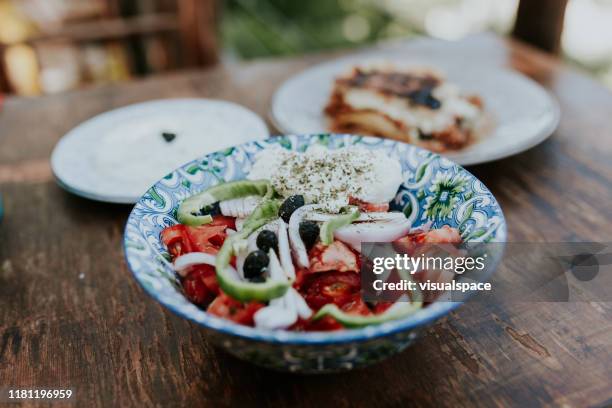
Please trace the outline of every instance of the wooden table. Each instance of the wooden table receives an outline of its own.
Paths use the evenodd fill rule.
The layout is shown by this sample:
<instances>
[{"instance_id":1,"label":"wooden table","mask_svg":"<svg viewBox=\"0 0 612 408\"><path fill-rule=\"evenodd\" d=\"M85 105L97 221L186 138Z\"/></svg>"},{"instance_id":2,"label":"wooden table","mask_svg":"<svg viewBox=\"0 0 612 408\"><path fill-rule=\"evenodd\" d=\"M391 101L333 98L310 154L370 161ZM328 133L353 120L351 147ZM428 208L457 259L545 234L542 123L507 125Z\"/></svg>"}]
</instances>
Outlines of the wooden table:
<instances>
[{"instance_id":1,"label":"wooden table","mask_svg":"<svg viewBox=\"0 0 612 408\"><path fill-rule=\"evenodd\" d=\"M274 90L285 79L311 64L331 58L329 54L286 59L263 60L236 66L221 66L208 71L185 73L35 99L9 98L0 114L0 192L4 195L6 214L0 229L0 386L72 387L78 406L218 406L233 405L314 406L496 405L503 406L603 406L612 404L612 304L590 302L564 303L518 303L509 307L486 307L479 303L468 304L433 326L423 339L403 353L377 366L344 374L325 376L295 376L267 371L235 359L209 345L198 327L168 312L146 296L130 276L121 250L122 232L130 207L92 202L64 192L53 181L48 158L58 139L72 127L99 113L128 104L156 98L200 96L227 99L241 103L265 116ZM550 90L560 101L562 112L561 126L549 140L518 156L470 169L493 191L506 213L511 241L610 241L612 212L612 94L597 83L553 58L518 43L489 36L478 36L458 43L448 58L472 58L487 63L510 66L530 76ZM404 44L392 44L400 53Z\"/></svg>"}]
</instances>

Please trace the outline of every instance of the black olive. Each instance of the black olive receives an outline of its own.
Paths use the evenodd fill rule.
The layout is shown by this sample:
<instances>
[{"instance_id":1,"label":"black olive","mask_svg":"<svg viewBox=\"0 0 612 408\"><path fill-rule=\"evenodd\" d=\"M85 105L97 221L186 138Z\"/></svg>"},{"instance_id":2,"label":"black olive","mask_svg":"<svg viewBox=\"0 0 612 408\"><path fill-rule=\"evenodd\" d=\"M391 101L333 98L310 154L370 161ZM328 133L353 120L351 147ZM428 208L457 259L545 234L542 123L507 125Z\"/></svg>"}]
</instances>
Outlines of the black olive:
<instances>
[{"instance_id":1,"label":"black olive","mask_svg":"<svg viewBox=\"0 0 612 408\"><path fill-rule=\"evenodd\" d=\"M287 198L281 205L279 209L278 215L287 223L289 222L290 218L294 211L301 207L305 205L304 197L301 195L294 195Z\"/></svg>"},{"instance_id":2,"label":"black olive","mask_svg":"<svg viewBox=\"0 0 612 408\"><path fill-rule=\"evenodd\" d=\"M263 230L257 235L256 243L257 247L266 253L268 253L270 249L277 250L278 248L278 239L276 235L273 231L267 230Z\"/></svg>"},{"instance_id":3,"label":"black olive","mask_svg":"<svg viewBox=\"0 0 612 408\"><path fill-rule=\"evenodd\" d=\"M176 137L176 134L172 132L162 132L162 136L167 143L169 143L173 141Z\"/></svg>"},{"instance_id":4,"label":"black olive","mask_svg":"<svg viewBox=\"0 0 612 408\"><path fill-rule=\"evenodd\" d=\"M302 221L299 226L299 233L301 238L305 245L308 250L315 244L319 235L320 230L319 226L316 222L312 221Z\"/></svg>"},{"instance_id":5,"label":"black olive","mask_svg":"<svg viewBox=\"0 0 612 408\"><path fill-rule=\"evenodd\" d=\"M263 275L266 270L269 263L269 257L264 251L260 250L256 250L247 255L243 267L244 277L249 280Z\"/></svg>"},{"instance_id":6,"label":"black olive","mask_svg":"<svg viewBox=\"0 0 612 408\"><path fill-rule=\"evenodd\" d=\"M197 216L203 216L207 215L216 216L221 214L221 212L219 202L214 203L206 206L200 209L198 212L192 213L192 215Z\"/></svg>"},{"instance_id":7,"label":"black olive","mask_svg":"<svg viewBox=\"0 0 612 408\"><path fill-rule=\"evenodd\" d=\"M254 277L248 280L251 282L254 283L264 283L266 280L266 278L262 275Z\"/></svg>"}]
</instances>

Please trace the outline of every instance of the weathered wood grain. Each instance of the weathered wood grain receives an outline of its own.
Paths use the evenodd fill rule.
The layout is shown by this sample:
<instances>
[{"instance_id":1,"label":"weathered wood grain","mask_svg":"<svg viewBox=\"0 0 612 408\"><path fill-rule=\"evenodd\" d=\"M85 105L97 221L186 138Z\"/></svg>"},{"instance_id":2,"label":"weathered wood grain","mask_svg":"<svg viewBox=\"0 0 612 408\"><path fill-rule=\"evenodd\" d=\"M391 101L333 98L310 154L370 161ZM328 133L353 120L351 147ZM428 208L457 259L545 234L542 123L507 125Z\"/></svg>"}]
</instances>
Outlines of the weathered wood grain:
<instances>
[{"instance_id":1,"label":"weathered wood grain","mask_svg":"<svg viewBox=\"0 0 612 408\"><path fill-rule=\"evenodd\" d=\"M54 145L66 131L95 114L131 103L157 98L198 96L222 98L241 103L265 116L275 87L296 72L331 56L327 54L280 60L264 60L243 65L220 67L36 99L9 98L0 114L0 189L6 205L6 216L0 227L0 386L68 386L74 389L76 406L362 406L373 407L418 405L425 406L604 406L612 403L612 303L519 303L508 305L467 304L431 328L426 337L397 357L371 368L334 376L293 376L264 370L237 360L209 346L198 327L166 311L149 299L131 278L123 259L120 239L130 207L91 202L71 195L56 186L48 169L48 158ZM477 37L457 44L456 54L518 69L544 85L559 99L563 111L560 127L548 141L516 157L470 168L497 195L507 218L511 241L610 241L612 212L612 93L556 60L517 43L489 37ZM403 44L392 44L400 51Z\"/></svg>"}]
</instances>

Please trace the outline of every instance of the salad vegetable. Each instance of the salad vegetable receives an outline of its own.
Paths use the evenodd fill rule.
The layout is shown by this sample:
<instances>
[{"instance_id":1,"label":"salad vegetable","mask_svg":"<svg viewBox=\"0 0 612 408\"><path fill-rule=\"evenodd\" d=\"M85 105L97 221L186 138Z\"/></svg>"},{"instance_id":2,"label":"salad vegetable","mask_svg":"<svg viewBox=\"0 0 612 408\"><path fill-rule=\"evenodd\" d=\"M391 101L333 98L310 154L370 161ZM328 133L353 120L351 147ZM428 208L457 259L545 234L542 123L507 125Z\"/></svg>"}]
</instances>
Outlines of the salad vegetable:
<instances>
[{"instance_id":1,"label":"salad vegetable","mask_svg":"<svg viewBox=\"0 0 612 408\"><path fill-rule=\"evenodd\" d=\"M306 205L299 208L292 213L289 223L289 238L298 266L306 269L310 264L306 246L300 234L300 226L304 218L308 212L318 209L319 205L309 204L311 205Z\"/></svg>"},{"instance_id":2,"label":"salad vegetable","mask_svg":"<svg viewBox=\"0 0 612 408\"><path fill-rule=\"evenodd\" d=\"M341 214L324 222L320 230L320 239L323 244L328 245L332 243L334 238L333 234L335 230L341 228L350 224L354 221L359 218L360 212L355 206L354 208L349 208L347 214Z\"/></svg>"},{"instance_id":3,"label":"salad vegetable","mask_svg":"<svg viewBox=\"0 0 612 408\"><path fill-rule=\"evenodd\" d=\"M365 303L362 297L361 268L367 260L360 254L362 242L392 242L394 249L408 253L420 243L460 243L462 238L457 230L446 226L434 230L425 225L416 230L402 212L389 212L389 203L394 199L402 179L400 163L381 152L353 146L337 150L317 149L300 153L275 149L263 150L256 160L247 179L219 184L184 200L176 211L179 224L163 229L161 236L188 299L215 316L266 330L333 330L364 327L406 317L417 312L432 300L418 291L401 294L396 302ZM434 275L418 274L401 279L423 279Z\"/></svg>"},{"instance_id":4,"label":"salad vegetable","mask_svg":"<svg viewBox=\"0 0 612 408\"><path fill-rule=\"evenodd\" d=\"M268 200L259 205L253 213L246 219L242 230L236 234L226 239L217 256L216 261L216 273L217 279L222 290L228 295L237 300L243 301L254 300L264 301L276 298L282 296L292 284L288 279L267 279L261 283L249 282L241 280L237 272L230 264L231 257L235 255L233 243L237 240L244 239L254 231L273 219L278 212L279 204L277 200Z\"/></svg>"},{"instance_id":5,"label":"salad vegetable","mask_svg":"<svg viewBox=\"0 0 612 408\"><path fill-rule=\"evenodd\" d=\"M349 328L358 328L374 324L378 324L397 319L403 318L413 314L422 308L423 304L423 296L419 289L412 293L413 298L408 301L407 297L403 296L386 310L379 314L371 314L365 315L348 313L338 308L338 306L332 303L324 305L313 317L313 320L318 320L328 316L333 318L343 326ZM404 279L411 280L410 275L404 274L400 272Z\"/></svg>"},{"instance_id":6,"label":"salad vegetable","mask_svg":"<svg viewBox=\"0 0 612 408\"><path fill-rule=\"evenodd\" d=\"M394 304L391 308L381 314L364 316L345 312L340 309L334 304L328 304L322 307L313 317L315 321L327 316L332 317L343 326L349 328L357 328L403 318L415 313L421 308L422 304L419 302L403 302Z\"/></svg>"},{"instance_id":7,"label":"salad vegetable","mask_svg":"<svg viewBox=\"0 0 612 408\"><path fill-rule=\"evenodd\" d=\"M211 212L215 207L219 208L219 202L249 196L261 196L265 198L271 198L273 191L269 182L265 180L251 181L247 180L223 183L216 185L200 193L190 197L183 201L178 208L177 215L178 221L182 224L193 226L203 225L212 222L212 216Z\"/></svg>"}]
</instances>

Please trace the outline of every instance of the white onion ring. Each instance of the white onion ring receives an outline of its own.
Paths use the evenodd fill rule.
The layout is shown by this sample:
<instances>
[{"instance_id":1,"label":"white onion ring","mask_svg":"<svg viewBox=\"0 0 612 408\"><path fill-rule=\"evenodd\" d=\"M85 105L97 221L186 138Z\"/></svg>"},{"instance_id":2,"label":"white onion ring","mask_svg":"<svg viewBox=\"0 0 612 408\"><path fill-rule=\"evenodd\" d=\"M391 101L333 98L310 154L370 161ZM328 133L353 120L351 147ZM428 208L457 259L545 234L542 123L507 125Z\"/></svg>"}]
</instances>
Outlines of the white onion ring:
<instances>
[{"instance_id":1,"label":"white onion ring","mask_svg":"<svg viewBox=\"0 0 612 408\"><path fill-rule=\"evenodd\" d=\"M272 330L284 329L295 323L298 315L295 309L284 308L277 306L267 306L256 312L253 317L255 325L255 327L263 329Z\"/></svg>"},{"instance_id":2,"label":"white onion ring","mask_svg":"<svg viewBox=\"0 0 612 408\"><path fill-rule=\"evenodd\" d=\"M276 329L285 329L297 322L298 318L309 319L314 314L299 293L292 286L282 297L271 300L267 306L255 313L254 317L255 327L272 330Z\"/></svg>"},{"instance_id":3,"label":"white onion ring","mask_svg":"<svg viewBox=\"0 0 612 408\"><path fill-rule=\"evenodd\" d=\"M312 311L300 293L295 289L291 287L288 292L292 296L295 303L296 309L299 316L303 319L307 319L311 317L313 313Z\"/></svg>"},{"instance_id":4,"label":"white onion ring","mask_svg":"<svg viewBox=\"0 0 612 408\"><path fill-rule=\"evenodd\" d=\"M296 277L295 270L292 259L291 252L287 230L287 224L283 220L279 219L278 222L277 236L278 240L280 262L284 271L288 278L293 279Z\"/></svg>"},{"instance_id":5,"label":"white onion ring","mask_svg":"<svg viewBox=\"0 0 612 408\"><path fill-rule=\"evenodd\" d=\"M247 250L249 253L254 251L258 249L256 242L257 237L260 231L261 230L257 230L247 237Z\"/></svg>"},{"instance_id":6,"label":"white onion ring","mask_svg":"<svg viewBox=\"0 0 612 408\"><path fill-rule=\"evenodd\" d=\"M243 281L244 279L244 271L243 269L247 254L248 251L240 251L236 256L236 269L238 274Z\"/></svg>"},{"instance_id":7,"label":"white onion ring","mask_svg":"<svg viewBox=\"0 0 612 408\"><path fill-rule=\"evenodd\" d=\"M220 210L222 215L240 218L244 218L251 214L262 200L262 198L258 196L249 196L221 201L219 203Z\"/></svg>"},{"instance_id":8,"label":"white onion ring","mask_svg":"<svg viewBox=\"0 0 612 408\"><path fill-rule=\"evenodd\" d=\"M244 225L246 218L237 218L236 217L235 222L236 231L241 231Z\"/></svg>"},{"instance_id":9,"label":"white onion ring","mask_svg":"<svg viewBox=\"0 0 612 408\"><path fill-rule=\"evenodd\" d=\"M362 242L391 242L405 235L410 231L411 223L408 219L396 219L388 221L361 223L354 223L338 229L334 232L334 236L341 241L349 245L355 250L360 251Z\"/></svg>"},{"instance_id":10,"label":"white onion ring","mask_svg":"<svg viewBox=\"0 0 612 408\"><path fill-rule=\"evenodd\" d=\"M181 277L185 277L187 269L193 266L201 264L206 264L210 265L215 266L216 256L211 254L200 252L193 252L182 255L175 259L174 264L174 268Z\"/></svg>"},{"instance_id":11,"label":"white onion ring","mask_svg":"<svg viewBox=\"0 0 612 408\"><path fill-rule=\"evenodd\" d=\"M286 281L286 277L282 267L278 258L274 250L270 249L268 253L269 260L268 271L270 279L282 281Z\"/></svg>"},{"instance_id":12,"label":"white onion ring","mask_svg":"<svg viewBox=\"0 0 612 408\"><path fill-rule=\"evenodd\" d=\"M270 300L269 305L261 309L255 313L254 317L255 327L270 330L285 329L297 322L298 318L309 319L312 315L312 311L299 293L291 286L286 293L281 297ZM286 273L281 266L280 262L272 248L268 253L270 259L269 268L269 274L271 279L284 279ZM280 225L279 231L282 231L286 226Z\"/></svg>"}]
</instances>

